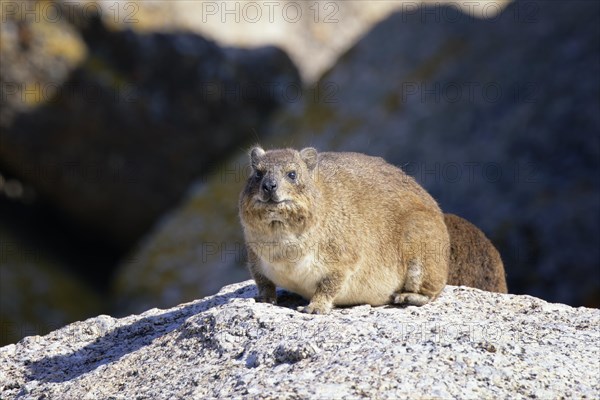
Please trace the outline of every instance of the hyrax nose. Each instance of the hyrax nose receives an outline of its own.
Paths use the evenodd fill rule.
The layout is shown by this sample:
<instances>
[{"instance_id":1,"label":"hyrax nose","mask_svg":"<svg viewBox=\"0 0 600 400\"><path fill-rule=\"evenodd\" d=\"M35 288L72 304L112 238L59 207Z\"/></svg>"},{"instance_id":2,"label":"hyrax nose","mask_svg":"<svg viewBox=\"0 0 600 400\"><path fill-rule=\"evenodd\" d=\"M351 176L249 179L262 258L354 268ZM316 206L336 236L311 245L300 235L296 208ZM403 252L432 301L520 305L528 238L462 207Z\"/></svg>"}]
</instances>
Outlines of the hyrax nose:
<instances>
[{"instance_id":1,"label":"hyrax nose","mask_svg":"<svg viewBox=\"0 0 600 400\"><path fill-rule=\"evenodd\" d=\"M276 189L277 188L277 184L275 180L271 179L268 179L264 181L262 187L265 192L269 194L273 193Z\"/></svg>"}]
</instances>

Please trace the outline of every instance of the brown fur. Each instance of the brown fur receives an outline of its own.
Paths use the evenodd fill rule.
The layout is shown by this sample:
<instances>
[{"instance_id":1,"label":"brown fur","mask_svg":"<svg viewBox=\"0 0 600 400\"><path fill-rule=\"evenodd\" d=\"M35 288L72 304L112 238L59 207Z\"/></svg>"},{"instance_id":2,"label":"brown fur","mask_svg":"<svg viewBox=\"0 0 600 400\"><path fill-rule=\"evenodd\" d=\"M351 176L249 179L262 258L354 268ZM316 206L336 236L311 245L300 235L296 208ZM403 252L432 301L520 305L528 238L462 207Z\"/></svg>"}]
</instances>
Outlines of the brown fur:
<instances>
[{"instance_id":1,"label":"brown fur","mask_svg":"<svg viewBox=\"0 0 600 400\"><path fill-rule=\"evenodd\" d=\"M378 158L356 153L317 153L312 147L299 151L288 149L265 151L257 146L249 152L253 171L240 197L239 208L249 259L249 269L258 287L260 301L276 303L275 286L282 287L310 299L310 304L300 310L310 313L327 313L335 305L371 304L380 305L388 303L422 305L436 298L445 286L448 272L449 238L442 213L433 198L409 176L399 169ZM295 180L291 178L290 172L296 172Z\"/></svg>"},{"instance_id":2,"label":"brown fur","mask_svg":"<svg viewBox=\"0 0 600 400\"><path fill-rule=\"evenodd\" d=\"M493 292L507 293L507 288L504 267L499 253L483 232L474 225L462 218L452 214L445 214L444 217L450 238L451 245L448 284L458 286L462 285Z\"/></svg>"}]
</instances>

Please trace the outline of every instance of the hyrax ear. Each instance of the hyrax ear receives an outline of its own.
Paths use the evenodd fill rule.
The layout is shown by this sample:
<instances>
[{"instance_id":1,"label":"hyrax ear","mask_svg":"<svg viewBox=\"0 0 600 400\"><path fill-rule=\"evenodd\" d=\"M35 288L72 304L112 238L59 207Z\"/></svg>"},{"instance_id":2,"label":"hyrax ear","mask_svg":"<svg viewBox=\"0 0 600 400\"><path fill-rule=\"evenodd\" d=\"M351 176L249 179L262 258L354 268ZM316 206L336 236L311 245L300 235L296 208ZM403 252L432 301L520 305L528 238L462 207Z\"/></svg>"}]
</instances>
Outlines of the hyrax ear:
<instances>
[{"instance_id":1,"label":"hyrax ear","mask_svg":"<svg viewBox=\"0 0 600 400\"><path fill-rule=\"evenodd\" d=\"M310 148L305 148L300 151L300 154L301 158L306 164L309 170L313 170L317 163L317 158L318 154L316 149L315 148L309 147Z\"/></svg>"},{"instance_id":2,"label":"hyrax ear","mask_svg":"<svg viewBox=\"0 0 600 400\"><path fill-rule=\"evenodd\" d=\"M251 164L254 167L258 164L260 160L265 153L265 151L261 148L262 147L256 146L251 149L249 153Z\"/></svg>"}]
</instances>

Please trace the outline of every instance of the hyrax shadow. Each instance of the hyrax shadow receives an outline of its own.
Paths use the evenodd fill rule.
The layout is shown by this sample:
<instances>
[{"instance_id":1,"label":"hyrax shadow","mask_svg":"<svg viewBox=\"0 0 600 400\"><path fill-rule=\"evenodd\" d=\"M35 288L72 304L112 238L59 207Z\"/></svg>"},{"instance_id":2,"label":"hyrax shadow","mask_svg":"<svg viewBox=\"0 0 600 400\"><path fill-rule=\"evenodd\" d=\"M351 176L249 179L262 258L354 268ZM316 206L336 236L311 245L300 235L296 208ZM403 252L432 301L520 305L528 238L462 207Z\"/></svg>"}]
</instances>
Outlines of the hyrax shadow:
<instances>
[{"instance_id":1,"label":"hyrax shadow","mask_svg":"<svg viewBox=\"0 0 600 400\"><path fill-rule=\"evenodd\" d=\"M443 214L434 199L407 174L379 158L356 153L317 152L313 147L299 151L288 149L265 151L257 146L249 152L253 172L240 197L239 210L248 252L250 271L257 285L261 301L276 303L276 286L295 292L311 301L300 310L309 313L327 313L335 305L369 304L374 305L393 304L422 305L435 299L445 286L448 275L450 241Z\"/></svg>"}]
</instances>

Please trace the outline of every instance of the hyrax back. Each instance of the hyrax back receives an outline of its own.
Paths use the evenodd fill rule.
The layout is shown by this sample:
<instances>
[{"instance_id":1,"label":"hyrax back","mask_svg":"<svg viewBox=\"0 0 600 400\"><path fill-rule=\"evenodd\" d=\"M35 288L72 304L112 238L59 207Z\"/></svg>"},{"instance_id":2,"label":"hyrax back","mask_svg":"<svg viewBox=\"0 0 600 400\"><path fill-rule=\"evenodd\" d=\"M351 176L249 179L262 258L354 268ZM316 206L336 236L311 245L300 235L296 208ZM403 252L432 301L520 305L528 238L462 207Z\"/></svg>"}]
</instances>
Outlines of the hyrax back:
<instances>
[{"instance_id":1,"label":"hyrax back","mask_svg":"<svg viewBox=\"0 0 600 400\"><path fill-rule=\"evenodd\" d=\"M380 305L388 303L422 305L436 298L446 284L448 269L449 239L443 216L437 204L427 192L399 169L378 158L356 153L319 153L311 147L299 151L288 149L266 151L256 146L250 153L252 173L240 197L239 209L249 257L249 269L258 287L260 300L275 303L275 287L280 286L310 300L309 305L301 310L310 313L327 313L333 305L369 304Z\"/></svg>"},{"instance_id":2,"label":"hyrax back","mask_svg":"<svg viewBox=\"0 0 600 400\"><path fill-rule=\"evenodd\" d=\"M451 243L448 284L457 286L461 285L473 287L492 292L507 293L507 287L504 267L499 253L487 237L474 225L462 218L452 214L445 214L444 216Z\"/></svg>"}]
</instances>

